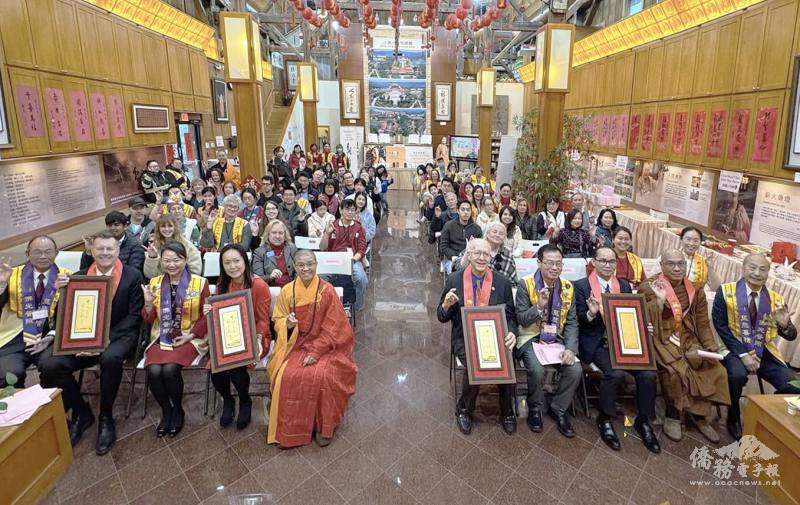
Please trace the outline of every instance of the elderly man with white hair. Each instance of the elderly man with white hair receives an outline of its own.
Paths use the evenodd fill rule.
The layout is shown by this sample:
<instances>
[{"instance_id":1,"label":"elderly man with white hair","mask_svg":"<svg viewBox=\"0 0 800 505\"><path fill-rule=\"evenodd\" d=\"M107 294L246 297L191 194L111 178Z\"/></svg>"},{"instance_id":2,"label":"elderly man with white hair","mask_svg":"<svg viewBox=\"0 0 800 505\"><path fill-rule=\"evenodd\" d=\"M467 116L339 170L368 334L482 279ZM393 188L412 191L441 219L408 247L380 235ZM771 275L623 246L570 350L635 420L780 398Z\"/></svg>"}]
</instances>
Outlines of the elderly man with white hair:
<instances>
[{"instance_id":1,"label":"elderly man with white hair","mask_svg":"<svg viewBox=\"0 0 800 505\"><path fill-rule=\"evenodd\" d=\"M504 247L504 241L506 234L506 226L499 222L496 222L489 225L483 238L489 243L491 256L489 263L490 268L495 272L504 275L515 288L517 284L517 275L515 261L513 257ZM460 257L459 266L464 269L469 263L469 259L465 251Z\"/></svg>"},{"instance_id":2,"label":"elderly man with white hair","mask_svg":"<svg viewBox=\"0 0 800 505\"><path fill-rule=\"evenodd\" d=\"M249 250L252 234L248 221L237 216L241 205L241 201L238 195L227 195L223 201L223 212L221 216L214 210L210 213L205 227L202 232L199 245L207 250L217 251L230 243L236 243Z\"/></svg>"}]
</instances>

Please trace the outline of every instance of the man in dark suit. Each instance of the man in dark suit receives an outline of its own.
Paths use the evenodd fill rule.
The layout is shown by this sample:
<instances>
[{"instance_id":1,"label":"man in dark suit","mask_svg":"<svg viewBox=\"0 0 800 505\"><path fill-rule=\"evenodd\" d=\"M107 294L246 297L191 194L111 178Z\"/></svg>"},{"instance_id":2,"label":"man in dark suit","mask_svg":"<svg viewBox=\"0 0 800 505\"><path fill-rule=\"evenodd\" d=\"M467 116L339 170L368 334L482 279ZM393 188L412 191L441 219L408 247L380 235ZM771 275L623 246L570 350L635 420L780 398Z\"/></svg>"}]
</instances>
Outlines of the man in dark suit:
<instances>
[{"instance_id":1,"label":"man in dark suit","mask_svg":"<svg viewBox=\"0 0 800 505\"><path fill-rule=\"evenodd\" d=\"M111 211L106 215L105 220L107 229L119 243L119 259L126 266L142 272L145 258L145 251L136 235L128 230L129 218L124 213L117 211ZM80 266L82 271L87 269L93 264L92 249L92 243L91 239L85 239L85 246L86 248L81 258Z\"/></svg>"},{"instance_id":2,"label":"man in dark suit","mask_svg":"<svg viewBox=\"0 0 800 505\"><path fill-rule=\"evenodd\" d=\"M511 283L506 277L498 273L493 273L489 266L491 255L489 243L482 239L475 239L469 242L465 254L470 264L463 270L453 273L447 278L437 311L439 322L451 322L451 350L463 364L467 363L461 314L461 307L504 305L509 334L505 337L505 345L512 350L516 343L517 325ZM472 431L472 413L474 412L479 386L469 384L468 374L464 373L464 378L461 398L458 400L456 417L459 430L466 435ZM498 385L503 430L510 435L516 431L516 421L512 404L515 384Z\"/></svg>"},{"instance_id":3,"label":"man in dark suit","mask_svg":"<svg viewBox=\"0 0 800 505\"><path fill-rule=\"evenodd\" d=\"M72 410L72 418L69 424L70 439L73 446L78 442L84 431L94 423L94 416L89 405L81 397L79 386L73 375L75 371L99 364L101 373L100 384L100 410L96 454L101 455L108 453L116 441L115 426L112 413L122 376L123 362L136 348L142 323L141 313L144 302L142 289L143 275L137 270L123 265L119 258L119 242L110 231L104 230L93 237L92 246L93 266L76 274L94 276L109 276L113 278L113 295L110 326L109 344L103 352L98 354L82 353L66 356L52 356L52 347L46 351L40 362L41 383L43 387L61 387L65 411Z\"/></svg>"},{"instance_id":4,"label":"man in dark suit","mask_svg":"<svg viewBox=\"0 0 800 505\"><path fill-rule=\"evenodd\" d=\"M615 401L618 387L625 377L626 371L613 369L610 361L601 302L603 293L631 293L631 287L627 280L615 278L616 256L614 250L608 247L601 247L596 250L592 261L594 268L589 277L574 282L576 310L579 327L579 357L586 364L594 363L603 373L599 394L599 410L597 421L601 439L612 449L620 451L620 443L612 423L616 415ZM632 370L626 372L632 374L636 382L636 397L638 414L634 423L634 427L641 437L646 448L652 452L660 453L660 446L649 419L655 417L655 405L657 372L648 370Z\"/></svg>"}]
</instances>

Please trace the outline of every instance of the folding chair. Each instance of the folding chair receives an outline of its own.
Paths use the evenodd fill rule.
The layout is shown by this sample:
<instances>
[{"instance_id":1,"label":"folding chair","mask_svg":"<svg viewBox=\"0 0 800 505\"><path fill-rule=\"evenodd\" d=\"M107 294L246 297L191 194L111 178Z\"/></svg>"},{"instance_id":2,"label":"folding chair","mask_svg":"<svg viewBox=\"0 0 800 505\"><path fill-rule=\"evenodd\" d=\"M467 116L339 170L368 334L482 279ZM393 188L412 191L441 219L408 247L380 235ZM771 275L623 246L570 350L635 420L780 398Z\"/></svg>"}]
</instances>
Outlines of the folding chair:
<instances>
[{"instance_id":1,"label":"folding chair","mask_svg":"<svg viewBox=\"0 0 800 505\"><path fill-rule=\"evenodd\" d=\"M55 262L58 267L66 269L72 272L76 272L80 270L81 257L83 253L79 251L59 251L56 257Z\"/></svg>"},{"instance_id":2,"label":"folding chair","mask_svg":"<svg viewBox=\"0 0 800 505\"><path fill-rule=\"evenodd\" d=\"M587 261L583 258L563 258L563 268L560 278L572 281L573 282L586 277L586 271Z\"/></svg>"},{"instance_id":3,"label":"folding chair","mask_svg":"<svg viewBox=\"0 0 800 505\"><path fill-rule=\"evenodd\" d=\"M515 258L515 263L517 275L517 280L520 281L525 277L534 273L538 270L538 261L534 258Z\"/></svg>"},{"instance_id":4,"label":"folding chair","mask_svg":"<svg viewBox=\"0 0 800 505\"><path fill-rule=\"evenodd\" d=\"M317 237L309 237L295 236L295 244L298 249L306 249L314 251L320 251L320 246L321 238Z\"/></svg>"},{"instance_id":5,"label":"folding chair","mask_svg":"<svg viewBox=\"0 0 800 505\"><path fill-rule=\"evenodd\" d=\"M352 280L352 252L319 252L315 252L317 263L317 275L321 276L326 275L338 275L349 276ZM351 326L355 329L355 314L350 306L349 317L351 321Z\"/></svg>"}]
</instances>

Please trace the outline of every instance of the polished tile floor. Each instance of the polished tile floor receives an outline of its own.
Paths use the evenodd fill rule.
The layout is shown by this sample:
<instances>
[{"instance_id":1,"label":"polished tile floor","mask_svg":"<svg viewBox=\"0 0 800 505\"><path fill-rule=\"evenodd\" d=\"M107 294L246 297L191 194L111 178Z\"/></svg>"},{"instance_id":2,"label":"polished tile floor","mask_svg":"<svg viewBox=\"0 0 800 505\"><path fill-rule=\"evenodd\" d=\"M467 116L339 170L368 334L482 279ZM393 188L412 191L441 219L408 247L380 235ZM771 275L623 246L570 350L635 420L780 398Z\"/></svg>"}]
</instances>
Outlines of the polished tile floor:
<instances>
[{"instance_id":1,"label":"polished tile floor","mask_svg":"<svg viewBox=\"0 0 800 505\"><path fill-rule=\"evenodd\" d=\"M438 323L434 312L443 286L428 243L419 234L412 192L391 193L392 214L380 223L366 307L358 316L355 358L359 368L357 388L344 421L330 446L321 449L315 445L286 451L265 444L266 423L264 397L259 398L253 424L245 430L220 429L216 418L203 417L203 394L189 394L186 401L187 425L178 438L165 440L154 437L158 408L151 399L148 417L141 416L143 394L140 376L131 418L123 419L127 382L122 385L117 407L119 441L109 456L99 457L93 453L94 429L76 446L74 463L44 503L50 504L135 505L190 505L198 503L228 505L231 496L261 493L264 503L297 504L487 505L558 504L740 504L769 503L762 493L752 486L700 486L689 481L714 478L690 466L689 455L693 449L707 444L691 431L680 444L661 437L663 453L652 456L620 421L617 425L624 450L612 454L598 438L595 426L579 411L574 423L578 436L570 441L562 437L547 418L543 434L531 434L521 417L518 434L507 437L496 423L496 397L481 396L477 426L471 436L462 436L454 426L452 394L448 378L449 326ZM203 372L186 372L187 390L198 393L205 389ZM263 382L263 375L254 373L253 382ZM91 377L84 388L92 391ZM263 383L252 388L264 391Z\"/></svg>"}]
</instances>

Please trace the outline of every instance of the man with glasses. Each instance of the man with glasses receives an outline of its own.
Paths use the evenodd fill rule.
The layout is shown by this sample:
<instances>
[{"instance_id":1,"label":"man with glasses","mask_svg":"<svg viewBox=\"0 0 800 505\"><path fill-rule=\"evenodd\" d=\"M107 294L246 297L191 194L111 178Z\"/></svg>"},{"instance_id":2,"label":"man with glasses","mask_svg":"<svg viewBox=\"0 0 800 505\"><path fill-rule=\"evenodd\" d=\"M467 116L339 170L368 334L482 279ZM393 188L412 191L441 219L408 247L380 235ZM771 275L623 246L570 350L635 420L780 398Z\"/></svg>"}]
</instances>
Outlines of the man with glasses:
<instances>
[{"instance_id":1,"label":"man with glasses","mask_svg":"<svg viewBox=\"0 0 800 505\"><path fill-rule=\"evenodd\" d=\"M289 184L282 190L282 202L278 205L279 217L282 220L288 225L293 236L307 236L308 230L306 219L307 212L298 204L297 191L295 187Z\"/></svg>"},{"instance_id":2,"label":"man with glasses","mask_svg":"<svg viewBox=\"0 0 800 505\"><path fill-rule=\"evenodd\" d=\"M529 411L527 421L529 429L537 434L543 431L542 411L546 406L543 385L546 374L545 366L556 366L561 374L557 391L553 394L548 412L562 435L568 438L574 437L575 433L568 416L567 411L580 381L582 370L576 359L578 351L578 332L573 287L570 281L560 278L563 267L563 255L556 245L548 244L537 251L538 271L525 277L519 282L516 297L516 313L521 335L517 341L517 352L523 361L527 372L528 395L527 399ZM540 363L533 346L542 344L549 346L558 345L558 363Z\"/></svg>"},{"instance_id":3,"label":"man with glasses","mask_svg":"<svg viewBox=\"0 0 800 505\"><path fill-rule=\"evenodd\" d=\"M675 441L681 441L683 434L681 420L685 413L685 422L694 424L705 438L714 443L721 441L719 435L707 420L715 404L729 405L730 399L725 368L717 359L699 356L698 351L718 352L719 348L710 326L706 296L702 290L696 290L686 276L687 262L682 251L670 248L661 255L661 272L640 285L639 292L646 296L648 318L655 328L653 341L662 391L666 402L665 435Z\"/></svg>"},{"instance_id":4,"label":"man with glasses","mask_svg":"<svg viewBox=\"0 0 800 505\"><path fill-rule=\"evenodd\" d=\"M602 303L602 294L632 293L629 281L615 277L616 255L614 249L607 247L596 248L592 262L594 269L587 277L574 282L576 312L579 326L579 357L585 364L594 363L603 375L599 390L599 410L597 421L600 436L604 443L614 450L620 450L621 446L612 422L616 417L616 399L618 386L624 381L627 372L635 378L636 386L637 416L633 425L646 448L653 453L660 453L660 447L654 431L649 421L655 417L655 403L657 383L657 375L655 371L647 370L624 370L613 369L610 361Z\"/></svg>"},{"instance_id":5,"label":"man with glasses","mask_svg":"<svg viewBox=\"0 0 800 505\"><path fill-rule=\"evenodd\" d=\"M274 178L270 175L266 175L261 178L261 187L258 200L257 205L261 207L265 206L268 201L271 201L279 205L282 201L281 195L274 192L275 186Z\"/></svg>"},{"instance_id":6,"label":"man with glasses","mask_svg":"<svg viewBox=\"0 0 800 505\"><path fill-rule=\"evenodd\" d=\"M54 318L58 299L58 289L67 285L69 271L58 267L54 264L58 251L57 245L51 237L42 235L34 238L28 243L26 250L27 261L22 265L12 268L6 259L0 259L0 334L0 386L6 387L5 377L7 372L15 375L17 379L16 387L23 388L25 384L27 367L38 365L41 354L53 341L55 332L49 325Z\"/></svg>"},{"instance_id":7,"label":"man with glasses","mask_svg":"<svg viewBox=\"0 0 800 505\"><path fill-rule=\"evenodd\" d=\"M491 251L488 241L479 238L470 241L465 252L469 262L466 268L448 276L437 309L437 318L441 323L451 322L451 352L463 363L467 363L461 307L471 307L504 305L509 334L505 336L504 343L511 350L516 342L517 321L515 313L511 284L504 275L494 273L489 266ZM473 425L473 415L480 386L470 384L468 375L465 371L461 396L458 400L456 418L458 428L465 435L471 433ZM502 428L508 434L515 433L517 425L513 409L514 384L498 385Z\"/></svg>"},{"instance_id":8,"label":"man with glasses","mask_svg":"<svg viewBox=\"0 0 800 505\"><path fill-rule=\"evenodd\" d=\"M739 400L743 389L747 382L749 374L754 374L770 383L779 394L799 394L800 389L790 383L795 374L786 364L776 344L778 337L791 341L797 338L797 330L791 320L791 315L781 294L767 288L765 284L769 276L770 260L762 254L750 254L743 260L743 277L737 282L724 284L718 288L713 304L712 317L714 325L728 352L723 361L727 374L731 402L726 425L731 436L738 440L742 435Z\"/></svg>"},{"instance_id":9,"label":"man with glasses","mask_svg":"<svg viewBox=\"0 0 800 505\"><path fill-rule=\"evenodd\" d=\"M223 212L222 216L218 216L214 219L209 218L204 229L202 231L200 239L200 245L207 250L217 251L229 243L237 243L249 251L252 234L251 228L248 221L237 216L241 206L241 199L236 195L227 195L223 201Z\"/></svg>"}]
</instances>

